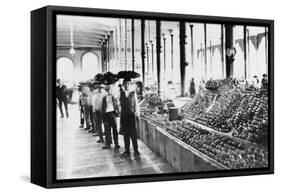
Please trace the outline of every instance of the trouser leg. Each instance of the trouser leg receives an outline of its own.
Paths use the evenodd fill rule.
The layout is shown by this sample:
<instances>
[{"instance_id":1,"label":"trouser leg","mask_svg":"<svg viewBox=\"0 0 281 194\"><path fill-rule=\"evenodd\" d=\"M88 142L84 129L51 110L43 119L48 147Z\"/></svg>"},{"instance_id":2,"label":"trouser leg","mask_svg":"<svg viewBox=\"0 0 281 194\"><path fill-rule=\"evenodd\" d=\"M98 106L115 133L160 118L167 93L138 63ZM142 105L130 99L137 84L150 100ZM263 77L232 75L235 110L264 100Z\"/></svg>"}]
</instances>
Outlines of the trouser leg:
<instances>
[{"instance_id":1,"label":"trouser leg","mask_svg":"<svg viewBox=\"0 0 281 194\"><path fill-rule=\"evenodd\" d=\"M138 149L137 138L136 136L131 136L132 144L133 144L133 148L135 153L138 153Z\"/></svg>"},{"instance_id":2,"label":"trouser leg","mask_svg":"<svg viewBox=\"0 0 281 194\"><path fill-rule=\"evenodd\" d=\"M95 117L96 129L98 132L99 137L102 141L103 138L102 127L101 117L101 113L98 109L95 113Z\"/></svg>"},{"instance_id":3,"label":"trouser leg","mask_svg":"<svg viewBox=\"0 0 281 194\"><path fill-rule=\"evenodd\" d=\"M118 137L117 124L116 117L112 112L111 115L111 126L113 135L114 143L115 145L119 145L118 141Z\"/></svg>"},{"instance_id":4,"label":"trouser leg","mask_svg":"<svg viewBox=\"0 0 281 194\"><path fill-rule=\"evenodd\" d=\"M68 104L67 100L64 100L63 103L65 108L66 116L68 117L69 116L68 109Z\"/></svg>"},{"instance_id":5,"label":"trouser leg","mask_svg":"<svg viewBox=\"0 0 281 194\"><path fill-rule=\"evenodd\" d=\"M106 145L111 145L112 141L111 132L111 128L110 121L108 117L108 114L107 116L106 114L104 123L105 131L105 135Z\"/></svg>"},{"instance_id":6,"label":"trouser leg","mask_svg":"<svg viewBox=\"0 0 281 194\"><path fill-rule=\"evenodd\" d=\"M61 116L62 118L64 115L62 108L62 100L59 100L59 108Z\"/></svg>"},{"instance_id":7,"label":"trouser leg","mask_svg":"<svg viewBox=\"0 0 281 194\"><path fill-rule=\"evenodd\" d=\"M91 106L89 106L89 114L90 124L93 131L95 128L94 118L93 107Z\"/></svg>"},{"instance_id":8,"label":"trouser leg","mask_svg":"<svg viewBox=\"0 0 281 194\"><path fill-rule=\"evenodd\" d=\"M130 136L126 134L125 136L124 134L124 140L125 148L125 152L130 153Z\"/></svg>"},{"instance_id":9,"label":"trouser leg","mask_svg":"<svg viewBox=\"0 0 281 194\"><path fill-rule=\"evenodd\" d=\"M94 127L93 128L94 132L98 132L97 128L96 117L96 112L93 112L93 125Z\"/></svg>"},{"instance_id":10,"label":"trouser leg","mask_svg":"<svg viewBox=\"0 0 281 194\"><path fill-rule=\"evenodd\" d=\"M86 127L89 128L90 128L90 120L89 122L90 118L89 119L90 115L88 114L90 114L89 110L89 106L87 104L85 107L85 117Z\"/></svg>"},{"instance_id":11,"label":"trouser leg","mask_svg":"<svg viewBox=\"0 0 281 194\"><path fill-rule=\"evenodd\" d=\"M85 117L84 112L84 108L82 105L80 108L80 123L82 127L84 124L84 115Z\"/></svg>"}]
</instances>

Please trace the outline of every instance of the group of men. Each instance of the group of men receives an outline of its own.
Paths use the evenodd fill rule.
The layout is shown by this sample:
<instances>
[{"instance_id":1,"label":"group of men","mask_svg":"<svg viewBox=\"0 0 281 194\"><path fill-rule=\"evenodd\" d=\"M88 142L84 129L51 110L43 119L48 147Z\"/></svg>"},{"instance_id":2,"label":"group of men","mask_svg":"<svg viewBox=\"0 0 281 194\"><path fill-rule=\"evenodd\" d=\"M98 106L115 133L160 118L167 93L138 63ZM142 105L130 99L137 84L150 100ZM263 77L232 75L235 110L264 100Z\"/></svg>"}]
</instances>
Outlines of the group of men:
<instances>
[{"instance_id":1,"label":"group of men","mask_svg":"<svg viewBox=\"0 0 281 194\"><path fill-rule=\"evenodd\" d=\"M111 144L114 143L114 149L119 149L120 147L118 140L118 134L122 134L124 136L125 152L121 154L121 157L130 157L130 141L132 141L134 152L134 157L139 158L140 154L138 150L137 135L137 121L139 114L136 91L130 89L131 87L131 79L124 79L123 84L120 88L117 95L113 91L113 85L105 85L98 82L94 82L90 84L84 84L80 85L79 90L80 120L80 127L93 133L94 136L99 136L97 143L104 143L103 149L111 149ZM118 133L117 124L117 119L120 115L120 130Z\"/></svg>"}]
</instances>

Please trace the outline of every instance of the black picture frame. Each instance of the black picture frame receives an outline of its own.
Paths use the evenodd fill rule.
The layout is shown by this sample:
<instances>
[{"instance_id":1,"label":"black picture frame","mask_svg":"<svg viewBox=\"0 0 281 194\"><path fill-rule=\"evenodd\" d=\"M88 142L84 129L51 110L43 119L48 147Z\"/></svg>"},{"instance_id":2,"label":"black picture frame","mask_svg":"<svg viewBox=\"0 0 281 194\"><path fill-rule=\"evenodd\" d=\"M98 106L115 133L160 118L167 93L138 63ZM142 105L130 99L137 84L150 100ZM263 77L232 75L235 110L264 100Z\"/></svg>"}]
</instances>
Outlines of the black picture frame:
<instances>
[{"instance_id":1,"label":"black picture frame","mask_svg":"<svg viewBox=\"0 0 281 194\"><path fill-rule=\"evenodd\" d=\"M47 6L31 12L31 182L38 185L48 188L99 185L159 181L177 180L201 178L223 177L249 175L270 174L274 174L274 20L223 17L179 14L132 11L69 7L53 6ZM269 99L269 164L268 168L229 170L224 170L204 172L186 172L167 174L144 175L115 177L90 178L80 179L56 180L56 137L55 90L56 70L55 66L56 62L56 14L87 16L97 16L127 18L160 20L171 21L185 21L194 22L217 23L262 26L267 26L269 35L268 42L268 57Z\"/></svg>"}]
</instances>

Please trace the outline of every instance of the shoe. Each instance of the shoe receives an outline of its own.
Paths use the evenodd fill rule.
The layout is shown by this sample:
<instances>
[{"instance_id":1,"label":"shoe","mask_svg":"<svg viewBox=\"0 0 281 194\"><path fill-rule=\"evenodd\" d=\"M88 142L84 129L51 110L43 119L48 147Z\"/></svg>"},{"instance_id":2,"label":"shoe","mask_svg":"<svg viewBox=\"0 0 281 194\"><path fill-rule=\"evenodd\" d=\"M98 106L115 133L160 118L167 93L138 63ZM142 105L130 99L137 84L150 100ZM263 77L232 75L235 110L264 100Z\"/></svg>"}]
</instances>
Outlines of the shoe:
<instances>
[{"instance_id":1,"label":"shoe","mask_svg":"<svg viewBox=\"0 0 281 194\"><path fill-rule=\"evenodd\" d=\"M123 152L120 156L121 158L130 157L130 153L125 151L126 152Z\"/></svg>"},{"instance_id":2,"label":"shoe","mask_svg":"<svg viewBox=\"0 0 281 194\"><path fill-rule=\"evenodd\" d=\"M103 149L111 149L111 146L110 145L106 145L101 148Z\"/></svg>"},{"instance_id":3,"label":"shoe","mask_svg":"<svg viewBox=\"0 0 281 194\"><path fill-rule=\"evenodd\" d=\"M137 150L137 152L134 152L134 155L135 159L140 159L140 154Z\"/></svg>"},{"instance_id":4,"label":"shoe","mask_svg":"<svg viewBox=\"0 0 281 194\"><path fill-rule=\"evenodd\" d=\"M64 118L63 114L60 118Z\"/></svg>"},{"instance_id":5,"label":"shoe","mask_svg":"<svg viewBox=\"0 0 281 194\"><path fill-rule=\"evenodd\" d=\"M84 128L84 126L82 125L80 125L79 128Z\"/></svg>"},{"instance_id":6,"label":"shoe","mask_svg":"<svg viewBox=\"0 0 281 194\"><path fill-rule=\"evenodd\" d=\"M114 145L116 146L113 148L118 149L121 147L119 145Z\"/></svg>"},{"instance_id":7,"label":"shoe","mask_svg":"<svg viewBox=\"0 0 281 194\"><path fill-rule=\"evenodd\" d=\"M99 136L99 134L95 132L93 132L93 136Z\"/></svg>"},{"instance_id":8,"label":"shoe","mask_svg":"<svg viewBox=\"0 0 281 194\"><path fill-rule=\"evenodd\" d=\"M100 139L96 142L99 143L103 143L105 141L102 139Z\"/></svg>"},{"instance_id":9,"label":"shoe","mask_svg":"<svg viewBox=\"0 0 281 194\"><path fill-rule=\"evenodd\" d=\"M92 133L94 132L94 130L90 130L87 132Z\"/></svg>"},{"instance_id":10,"label":"shoe","mask_svg":"<svg viewBox=\"0 0 281 194\"><path fill-rule=\"evenodd\" d=\"M92 129L90 127L86 127L85 130L87 130Z\"/></svg>"},{"instance_id":11,"label":"shoe","mask_svg":"<svg viewBox=\"0 0 281 194\"><path fill-rule=\"evenodd\" d=\"M67 119L69 116L68 112L66 115Z\"/></svg>"}]
</instances>

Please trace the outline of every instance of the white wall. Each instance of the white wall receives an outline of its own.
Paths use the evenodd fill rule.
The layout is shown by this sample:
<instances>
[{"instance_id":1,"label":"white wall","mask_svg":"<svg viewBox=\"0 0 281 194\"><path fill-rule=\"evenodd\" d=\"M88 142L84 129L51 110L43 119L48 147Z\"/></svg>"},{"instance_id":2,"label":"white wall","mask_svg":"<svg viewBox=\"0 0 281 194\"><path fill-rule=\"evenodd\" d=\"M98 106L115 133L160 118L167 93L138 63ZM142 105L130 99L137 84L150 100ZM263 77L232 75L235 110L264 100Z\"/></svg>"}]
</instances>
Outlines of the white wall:
<instances>
[{"instance_id":1,"label":"white wall","mask_svg":"<svg viewBox=\"0 0 281 194\"><path fill-rule=\"evenodd\" d=\"M281 17L280 6L278 6L277 1L271 0L264 1L259 0L251 1L240 0L232 1L206 0L187 0L159 1L143 0L139 1L121 0L109 0L103 1L85 0L81 1L57 0L27 0L23 1L7 0L2 0L1 5L0 17L1 23L0 36L1 62L1 77L0 75L2 89L0 97L1 120L0 147L0 189L1 193L35 193L39 192L68 193L114 193L149 193L153 192L170 193L226 193L230 194L235 193L277 193L277 189L280 190L280 169L281 159L280 155L281 141L279 140L281 123L277 121L275 127L276 150L275 154L276 174L274 175L242 177L211 179L179 181L137 184L132 184L64 189L47 191L28 183L29 175L30 155L29 151L30 147L30 16L29 12L34 9L47 5L61 5L103 8L153 11L194 14L209 15L275 19L275 51L276 55L275 66L276 83L275 92L275 115L281 115L281 107L280 100L281 94L277 83L281 81L281 76L276 77L280 72L280 37L281 31L280 27Z\"/></svg>"}]
</instances>

